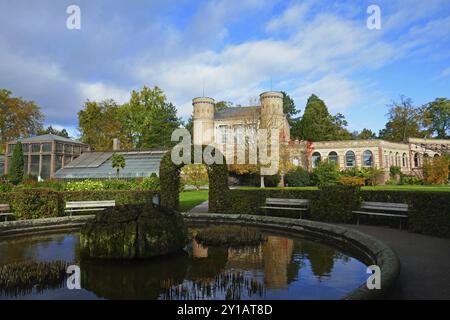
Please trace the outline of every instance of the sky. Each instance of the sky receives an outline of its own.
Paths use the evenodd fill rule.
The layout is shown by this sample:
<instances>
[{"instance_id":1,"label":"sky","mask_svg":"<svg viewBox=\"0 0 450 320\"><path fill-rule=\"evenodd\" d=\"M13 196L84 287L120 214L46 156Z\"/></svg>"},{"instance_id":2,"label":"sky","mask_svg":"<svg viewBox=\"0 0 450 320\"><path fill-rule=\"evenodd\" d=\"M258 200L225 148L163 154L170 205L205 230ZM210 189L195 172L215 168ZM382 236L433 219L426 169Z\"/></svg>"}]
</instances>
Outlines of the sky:
<instances>
[{"instance_id":1,"label":"sky","mask_svg":"<svg viewBox=\"0 0 450 320\"><path fill-rule=\"evenodd\" d=\"M376 132L384 127L388 104L404 95L411 98L415 105L422 105L439 97L450 97L450 0L387 0L373 1L339 0L290 1L272 0L158 1L78 0L0 0L0 86L27 100L34 100L46 115L45 124L67 129L72 136L77 137L77 114L86 100L114 99L120 103L128 102L131 91L147 86L159 86L165 93L168 100L177 106L178 116L186 120L192 112L192 98L204 95L246 106L262 93L271 89L288 93L302 113L309 95L315 94L325 101L331 113L345 114L351 131L369 128ZM70 5L78 5L81 13L81 29L67 29L66 22L70 15L66 11ZM366 22L370 15L366 8L374 4L380 8L381 29L369 29Z\"/></svg>"}]
</instances>

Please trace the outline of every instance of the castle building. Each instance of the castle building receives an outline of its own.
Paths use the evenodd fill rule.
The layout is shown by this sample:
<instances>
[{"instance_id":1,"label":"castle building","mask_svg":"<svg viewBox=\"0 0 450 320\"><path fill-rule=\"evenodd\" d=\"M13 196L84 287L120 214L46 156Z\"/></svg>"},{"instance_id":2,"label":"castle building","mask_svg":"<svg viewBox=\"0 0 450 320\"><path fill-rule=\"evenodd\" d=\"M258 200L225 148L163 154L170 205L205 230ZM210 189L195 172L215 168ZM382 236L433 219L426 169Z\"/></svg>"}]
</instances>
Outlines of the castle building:
<instances>
[{"instance_id":1,"label":"castle building","mask_svg":"<svg viewBox=\"0 0 450 320\"><path fill-rule=\"evenodd\" d=\"M425 158L441 156L442 150L450 151L450 139L411 139L406 143L397 143L379 139L334 141L307 141L291 140L290 129L286 116L283 112L283 93L271 91L260 94L260 106L233 107L215 111L215 100L207 97L193 98L193 138L194 144L202 145L213 144L226 152L227 148L222 148L228 144L242 145L238 133L243 129L252 131L254 129L279 129L280 152L295 166L300 166L309 170L314 169L319 161L331 161L337 163L341 170L353 168L384 168L386 173L385 179L389 178L389 167L394 166L400 167L404 174L420 174L420 169Z\"/></svg>"}]
</instances>

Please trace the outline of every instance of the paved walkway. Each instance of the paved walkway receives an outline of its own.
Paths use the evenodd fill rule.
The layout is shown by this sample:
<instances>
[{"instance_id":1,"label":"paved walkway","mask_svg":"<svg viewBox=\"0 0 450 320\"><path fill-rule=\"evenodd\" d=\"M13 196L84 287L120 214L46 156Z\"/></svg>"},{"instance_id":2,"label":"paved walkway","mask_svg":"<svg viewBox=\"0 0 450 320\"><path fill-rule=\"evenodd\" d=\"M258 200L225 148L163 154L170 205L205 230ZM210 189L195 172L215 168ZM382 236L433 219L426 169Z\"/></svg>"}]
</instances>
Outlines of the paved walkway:
<instances>
[{"instance_id":1,"label":"paved walkway","mask_svg":"<svg viewBox=\"0 0 450 320\"><path fill-rule=\"evenodd\" d=\"M198 205L189 211L189 213L208 213L209 206L208 201L206 201Z\"/></svg>"},{"instance_id":2,"label":"paved walkway","mask_svg":"<svg viewBox=\"0 0 450 320\"><path fill-rule=\"evenodd\" d=\"M427 236L391 228L375 226L355 225L346 225L346 226L374 236L388 245L397 253L401 263L401 272L398 280L389 298L392 299L450 299L450 239L446 239Z\"/></svg>"}]
</instances>

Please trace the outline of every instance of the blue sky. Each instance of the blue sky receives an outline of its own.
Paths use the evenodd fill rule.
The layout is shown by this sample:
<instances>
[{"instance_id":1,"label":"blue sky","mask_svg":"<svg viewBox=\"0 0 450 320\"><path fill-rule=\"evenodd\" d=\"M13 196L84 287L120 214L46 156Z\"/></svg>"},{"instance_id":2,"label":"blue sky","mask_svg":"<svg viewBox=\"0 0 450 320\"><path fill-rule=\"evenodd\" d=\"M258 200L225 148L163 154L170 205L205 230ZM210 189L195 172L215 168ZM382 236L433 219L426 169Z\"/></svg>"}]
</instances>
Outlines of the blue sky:
<instances>
[{"instance_id":1,"label":"blue sky","mask_svg":"<svg viewBox=\"0 0 450 320\"><path fill-rule=\"evenodd\" d=\"M314 93L324 100L332 113L341 112L348 118L350 130L360 130L365 127L377 131L385 125L386 105L402 94L412 98L415 104L420 105L440 97L450 97L450 0L314 1L241 0L191 1L142 1L42 0L33 2L22 0L0 0L0 88L8 88L15 95L38 102L46 116L46 124L67 128L76 136L77 114L86 99L95 100L113 98L120 102L128 101L130 90L157 85L165 91L167 98L177 106L180 117L187 119L191 112L191 99L202 94L203 82L207 96L245 105L271 86L276 90L286 91L295 100L297 107L303 111L308 96ZM81 30L67 30L66 25L66 7L76 3L81 9ZM377 4L381 10L381 30L369 30L366 26L367 6Z\"/></svg>"}]
</instances>

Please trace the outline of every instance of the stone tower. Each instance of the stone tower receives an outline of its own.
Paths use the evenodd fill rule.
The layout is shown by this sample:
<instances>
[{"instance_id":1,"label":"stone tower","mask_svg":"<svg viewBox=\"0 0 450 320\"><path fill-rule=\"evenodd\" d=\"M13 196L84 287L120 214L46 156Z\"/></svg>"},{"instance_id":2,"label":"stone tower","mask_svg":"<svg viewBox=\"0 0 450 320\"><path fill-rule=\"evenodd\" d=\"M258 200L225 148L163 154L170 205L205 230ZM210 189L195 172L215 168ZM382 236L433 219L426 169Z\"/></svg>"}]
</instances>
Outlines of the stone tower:
<instances>
[{"instance_id":1,"label":"stone tower","mask_svg":"<svg viewBox=\"0 0 450 320\"><path fill-rule=\"evenodd\" d=\"M289 131L286 127L286 120L285 116L283 112L283 95L281 92L269 91L270 92L265 92L260 95L261 109L261 123L260 127L263 129L280 129L280 141L288 141L290 137L289 136Z\"/></svg>"},{"instance_id":2,"label":"stone tower","mask_svg":"<svg viewBox=\"0 0 450 320\"><path fill-rule=\"evenodd\" d=\"M194 144L199 145L206 145L214 142L214 114L215 100L211 98L205 97L193 98L193 140Z\"/></svg>"}]
</instances>

